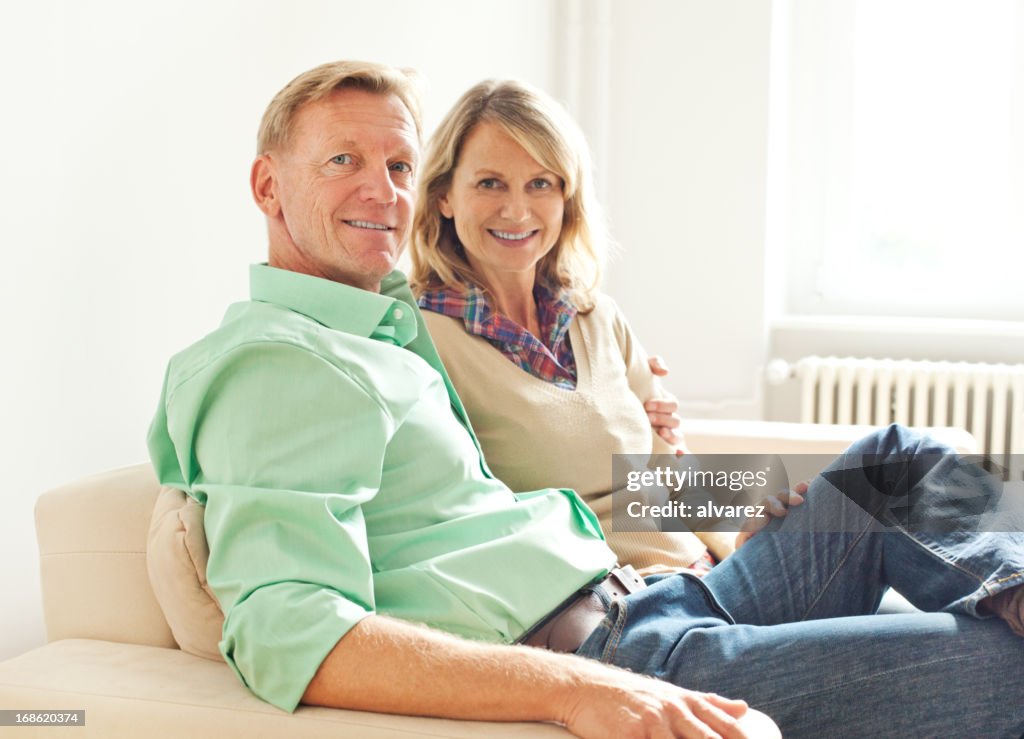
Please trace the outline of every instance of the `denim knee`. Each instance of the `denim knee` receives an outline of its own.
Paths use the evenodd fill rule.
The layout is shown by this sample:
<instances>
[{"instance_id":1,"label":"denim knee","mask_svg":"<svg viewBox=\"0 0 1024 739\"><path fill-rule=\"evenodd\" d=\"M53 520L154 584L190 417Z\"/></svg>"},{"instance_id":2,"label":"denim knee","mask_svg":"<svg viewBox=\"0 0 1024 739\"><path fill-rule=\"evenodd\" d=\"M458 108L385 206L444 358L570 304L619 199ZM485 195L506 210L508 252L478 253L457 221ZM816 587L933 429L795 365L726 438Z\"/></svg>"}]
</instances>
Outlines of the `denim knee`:
<instances>
[{"instance_id":1,"label":"denim knee","mask_svg":"<svg viewBox=\"0 0 1024 739\"><path fill-rule=\"evenodd\" d=\"M878 457L904 457L926 451L938 454L955 453L951 448L919 431L911 429L899 423L893 423L869 434L856 442L848 449L847 454L853 453Z\"/></svg>"}]
</instances>

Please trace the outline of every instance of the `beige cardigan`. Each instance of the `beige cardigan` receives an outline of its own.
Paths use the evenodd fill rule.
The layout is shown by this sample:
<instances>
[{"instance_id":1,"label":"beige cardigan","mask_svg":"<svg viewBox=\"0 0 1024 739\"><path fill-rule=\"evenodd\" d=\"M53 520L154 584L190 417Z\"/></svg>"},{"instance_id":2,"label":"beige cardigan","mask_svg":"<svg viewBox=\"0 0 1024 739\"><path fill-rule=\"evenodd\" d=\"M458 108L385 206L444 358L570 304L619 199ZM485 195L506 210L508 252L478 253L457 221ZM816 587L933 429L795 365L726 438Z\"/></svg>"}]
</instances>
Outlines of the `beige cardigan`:
<instances>
[{"instance_id":1,"label":"beige cardigan","mask_svg":"<svg viewBox=\"0 0 1024 739\"><path fill-rule=\"evenodd\" d=\"M577 366L577 390L567 391L524 372L484 339L467 333L461 320L424 310L424 318L454 384L465 405L492 472L518 493L546 487L574 488L598 515L610 546L618 554L620 563L643 567L655 564L687 566L704 554L705 544L692 533L612 531L612 454L672 454L672 448L653 432L641 402L664 393L647 366L647 357L613 300L601 295L593 312L575 317L568 331Z\"/></svg>"}]
</instances>

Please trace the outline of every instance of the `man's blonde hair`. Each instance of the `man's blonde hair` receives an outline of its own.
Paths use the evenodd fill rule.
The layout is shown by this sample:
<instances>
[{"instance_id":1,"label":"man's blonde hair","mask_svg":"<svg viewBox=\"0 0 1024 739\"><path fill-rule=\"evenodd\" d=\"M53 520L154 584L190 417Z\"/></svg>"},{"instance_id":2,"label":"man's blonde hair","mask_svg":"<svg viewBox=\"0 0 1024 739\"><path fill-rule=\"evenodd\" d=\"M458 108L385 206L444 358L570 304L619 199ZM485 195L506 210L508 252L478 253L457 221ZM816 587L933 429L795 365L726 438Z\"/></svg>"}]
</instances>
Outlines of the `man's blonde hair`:
<instances>
[{"instance_id":1,"label":"man's blonde hair","mask_svg":"<svg viewBox=\"0 0 1024 739\"><path fill-rule=\"evenodd\" d=\"M571 300L581 312L592 308L603 265L606 236L605 224L593 196L589 148L579 127L559 104L542 92L517 81L486 80L475 85L462 96L431 137L420 173L410 251L412 260L411 286L418 293L441 286L462 291L468 282L489 290L484 277L471 268L457 236L453 220L442 216L438 201L448 193L465 139L476 126L484 122L493 123L523 147L542 166L563 179L564 211L562 228L556 245L537 264L537 280L551 288L567 288Z\"/></svg>"},{"instance_id":2,"label":"man's blonde hair","mask_svg":"<svg viewBox=\"0 0 1024 739\"><path fill-rule=\"evenodd\" d=\"M353 88L379 94L393 94L402 102L412 116L418 135L421 135L421 113L415 73L408 69L400 69L377 63L358 61L337 61L324 64L302 73L287 84L272 100L265 111L259 129L257 143L257 154L261 155L273 149L285 147L289 142L296 114L304 105L324 99L337 89Z\"/></svg>"}]
</instances>

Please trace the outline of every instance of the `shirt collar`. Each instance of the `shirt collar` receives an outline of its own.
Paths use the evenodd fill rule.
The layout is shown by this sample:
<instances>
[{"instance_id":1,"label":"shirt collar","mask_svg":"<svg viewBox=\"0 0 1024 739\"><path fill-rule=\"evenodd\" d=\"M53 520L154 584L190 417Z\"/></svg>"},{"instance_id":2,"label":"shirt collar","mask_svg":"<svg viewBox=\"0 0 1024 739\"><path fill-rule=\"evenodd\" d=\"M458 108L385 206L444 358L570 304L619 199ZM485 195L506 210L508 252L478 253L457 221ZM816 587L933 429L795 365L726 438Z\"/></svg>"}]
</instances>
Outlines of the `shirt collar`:
<instances>
[{"instance_id":1,"label":"shirt collar","mask_svg":"<svg viewBox=\"0 0 1024 739\"><path fill-rule=\"evenodd\" d=\"M417 301L421 308L462 320L468 333L497 341L522 345L531 343L525 338L532 335L527 330L509 319L493 311L483 289L473 283L464 283L461 291L448 286L425 291ZM548 347L557 348L564 340L571 322L577 311L564 289L555 290L538 282L534 287L534 297L537 303L542 337L535 337Z\"/></svg>"},{"instance_id":2,"label":"shirt collar","mask_svg":"<svg viewBox=\"0 0 1024 739\"><path fill-rule=\"evenodd\" d=\"M386 341L403 347L414 340L418 333L416 315L408 300L402 300L409 291L404 275L396 270L383 279L380 294L325 279L256 263L250 267L251 300L276 304L302 314L330 328L358 336Z\"/></svg>"}]
</instances>

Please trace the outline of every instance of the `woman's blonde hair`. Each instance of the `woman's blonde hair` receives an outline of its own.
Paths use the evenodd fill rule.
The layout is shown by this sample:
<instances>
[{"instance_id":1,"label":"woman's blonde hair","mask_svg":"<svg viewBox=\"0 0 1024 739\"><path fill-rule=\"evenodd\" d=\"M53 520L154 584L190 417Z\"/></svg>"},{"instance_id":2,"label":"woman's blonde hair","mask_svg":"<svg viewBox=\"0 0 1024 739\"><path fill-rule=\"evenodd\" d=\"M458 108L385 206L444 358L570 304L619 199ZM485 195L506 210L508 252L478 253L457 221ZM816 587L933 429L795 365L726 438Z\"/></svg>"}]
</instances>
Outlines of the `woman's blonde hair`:
<instances>
[{"instance_id":1,"label":"woman's blonde hair","mask_svg":"<svg viewBox=\"0 0 1024 739\"><path fill-rule=\"evenodd\" d=\"M547 95L518 81L484 80L467 91L445 117L428 144L420 176L411 245L412 271L410 282L415 292L444 287L462 290L467 282L489 289L483 277L470 267L451 218L444 217L439 208L439 199L447 194L466 138L477 125L485 122L495 124L528 152L542 166L563 179L564 210L562 228L556 244L537 264L537 280L551 288L565 288L578 311L592 310L603 264L606 236L603 218L593 196L590 154L582 132L565 110Z\"/></svg>"}]
</instances>

